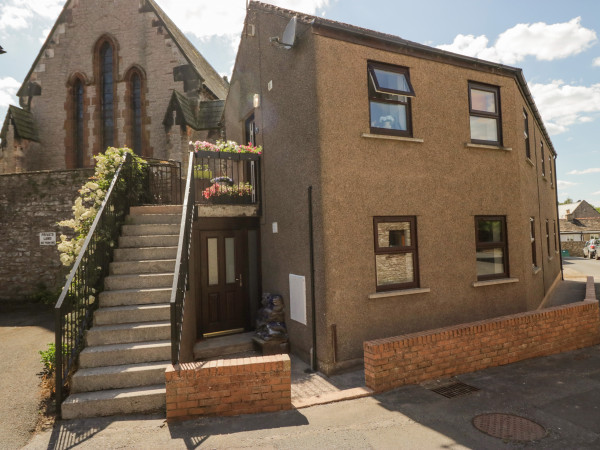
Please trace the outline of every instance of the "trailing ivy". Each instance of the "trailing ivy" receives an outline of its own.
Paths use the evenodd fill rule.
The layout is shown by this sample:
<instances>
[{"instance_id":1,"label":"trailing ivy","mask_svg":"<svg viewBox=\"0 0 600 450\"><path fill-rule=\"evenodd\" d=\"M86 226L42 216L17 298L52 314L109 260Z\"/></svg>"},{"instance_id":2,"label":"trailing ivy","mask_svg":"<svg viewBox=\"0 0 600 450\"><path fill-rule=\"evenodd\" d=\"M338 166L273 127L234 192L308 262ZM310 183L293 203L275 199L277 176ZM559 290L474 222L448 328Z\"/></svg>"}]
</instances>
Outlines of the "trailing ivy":
<instances>
[{"instance_id":1,"label":"trailing ivy","mask_svg":"<svg viewBox=\"0 0 600 450\"><path fill-rule=\"evenodd\" d=\"M81 188L72 208L74 218L57 223L61 226L70 228L74 231L73 238L68 238L65 234L61 235L58 247L61 263L65 266L72 266L80 252L86 237L103 202L114 176L120 164L124 162L127 152L132 156L131 171L126 175L132 178L126 187L124 181L116 186L117 193L127 191L128 196L138 198L142 195L143 190L144 170L145 160L134 154L131 149L109 147L105 153L96 155L95 173ZM115 244L111 242L111 246Z\"/></svg>"}]
</instances>

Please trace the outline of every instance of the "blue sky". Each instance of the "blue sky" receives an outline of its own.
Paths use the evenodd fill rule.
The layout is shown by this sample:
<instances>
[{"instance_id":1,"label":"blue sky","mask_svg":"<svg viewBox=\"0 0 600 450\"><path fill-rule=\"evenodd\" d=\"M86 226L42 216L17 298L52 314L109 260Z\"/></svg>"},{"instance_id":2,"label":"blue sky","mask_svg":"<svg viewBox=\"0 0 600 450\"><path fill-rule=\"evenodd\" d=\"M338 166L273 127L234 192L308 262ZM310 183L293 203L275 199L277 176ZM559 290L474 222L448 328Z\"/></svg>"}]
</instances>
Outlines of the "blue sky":
<instances>
[{"instance_id":1,"label":"blue sky","mask_svg":"<svg viewBox=\"0 0 600 450\"><path fill-rule=\"evenodd\" d=\"M557 170L560 200L570 197L575 200L584 199L600 207L600 2L593 0L572 0L568 2L552 0L423 0L419 2L399 0L274 0L276 5L396 35L420 43L522 68L558 153ZM66 0L0 0L0 45L8 52L0 57L0 121L4 118L7 104L19 104L15 94ZM160 5L221 74L231 74L245 10L245 0L156 0ZM121 2L138 0L112 0L116 7Z\"/></svg>"}]
</instances>

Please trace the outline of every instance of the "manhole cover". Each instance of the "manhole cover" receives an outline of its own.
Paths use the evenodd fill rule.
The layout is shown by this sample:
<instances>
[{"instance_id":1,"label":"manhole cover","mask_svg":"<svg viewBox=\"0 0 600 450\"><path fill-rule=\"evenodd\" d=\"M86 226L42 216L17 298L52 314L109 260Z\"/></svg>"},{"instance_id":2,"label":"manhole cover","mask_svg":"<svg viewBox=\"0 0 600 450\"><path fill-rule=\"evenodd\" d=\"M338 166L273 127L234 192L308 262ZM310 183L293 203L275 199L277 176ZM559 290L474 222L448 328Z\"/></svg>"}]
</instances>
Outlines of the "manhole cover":
<instances>
[{"instance_id":1,"label":"manhole cover","mask_svg":"<svg viewBox=\"0 0 600 450\"><path fill-rule=\"evenodd\" d=\"M476 428L484 433L497 438L518 441L529 441L542 439L546 434L546 430L540 425L528 419L519 416L507 414L491 413L493 414L484 414L477 416L473 419L473 424Z\"/></svg>"},{"instance_id":2,"label":"manhole cover","mask_svg":"<svg viewBox=\"0 0 600 450\"><path fill-rule=\"evenodd\" d=\"M479 389L475 387L465 384L461 382L457 382L451 384L431 389L431 391L435 392L448 398L451 398L468 394L469 393L479 391Z\"/></svg>"}]
</instances>

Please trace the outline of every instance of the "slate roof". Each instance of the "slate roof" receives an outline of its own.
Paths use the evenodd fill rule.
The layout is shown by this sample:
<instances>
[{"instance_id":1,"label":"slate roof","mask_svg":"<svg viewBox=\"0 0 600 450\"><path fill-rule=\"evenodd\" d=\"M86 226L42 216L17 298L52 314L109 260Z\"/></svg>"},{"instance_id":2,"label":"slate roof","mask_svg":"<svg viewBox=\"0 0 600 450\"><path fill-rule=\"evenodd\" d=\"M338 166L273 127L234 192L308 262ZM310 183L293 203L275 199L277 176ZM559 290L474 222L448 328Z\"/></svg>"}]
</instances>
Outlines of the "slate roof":
<instances>
[{"instance_id":1,"label":"slate roof","mask_svg":"<svg viewBox=\"0 0 600 450\"><path fill-rule=\"evenodd\" d=\"M250 1L249 9L262 10L272 14L277 14L287 17L297 16L297 20L312 27L317 34L320 29L324 29L348 35L364 40L366 46L374 42L382 43L387 51L394 51L400 49L410 52L416 56L423 55L438 61L450 62L461 65L467 64L477 70L500 72L511 75L515 78L539 125L553 155L557 155L549 135L544 125L540 114L535 103L521 69L493 62L483 60L446 51L403 39L397 36L363 28L348 24L289 10L257 1Z\"/></svg>"},{"instance_id":2,"label":"slate roof","mask_svg":"<svg viewBox=\"0 0 600 450\"><path fill-rule=\"evenodd\" d=\"M157 4L154 0L146 0L163 23L167 31L184 56L202 78L206 87L219 99L225 99L228 91L228 84L214 69L199 52L183 33Z\"/></svg>"},{"instance_id":3,"label":"slate roof","mask_svg":"<svg viewBox=\"0 0 600 450\"><path fill-rule=\"evenodd\" d=\"M570 213L573 213L576 209L582 203L580 202L575 202L577 203L563 204L558 205L559 219L566 219L567 211L570 211Z\"/></svg>"},{"instance_id":4,"label":"slate roof","mask_svg":"<svg viewBox=\"0 0 600 450\"><path fill-rule=\"evenodd\" d=\"M162 22L165 29L189 63L203 80L206 88L212 92L217 98L222 99L226 97L229 85L214 69L204 58L183 33L157 4L154 0L146 0L146 4L157 16ZM46 40L42 46L22 85L17 93L19 97L26 95L28 82L59 24L65 22L68 15L68 7L73 0L68 0L65 4L61 13L52 28Z\"/></svg>"},{"instance_id":5,"label":"slate roof","mask_svg":"<svg viewBox=\"0 0 600 450\"><path fill-rule=\"evenodd\" d=\"M219 128L224 108L225 100L204 101L200 103L197 115L194 112L193 106L185 95L179 92L174 90L164 119L163 123L168 126L172 125L172 112L175 110L181 112L181 116L185 124L196 130L202 130Z\"/></svg>"},{"instance_id":6,"label":"slate roof","mask_svg":"<svg viewBox=\"0 0 600 450\"><path fill-rule=\"evenodd\" d=\"M219 128L223 114L225 104L225 100L217 100L213 101L204 101L200 103L197 120L198 130L213 129Z\"/></svg>"},{"instance_id":7,"label":"slate roof","mask_svg":"<svg viewBox=\"0 0 600 450\"><path fill-rule=\"evenodd\" d=\"M4 143L5 142L10 121L12 120L16 134L19 138L39 142L38 134L33 117L31 112L15 106L9 105L8 111L2 128L0 132L0 137Z\"/></svg>"},{"instance_id":8,"label":"slate roof","mask_svg":"<svg viewBox=\"0 0 600 450\"><path fill-rule=\"evenodd\" d=\"M570 233L574 232L581 233L593 233L600 232L600 218L580 218L576 219L571 222L565 219L559 219L559 225L561 233Z\"/></svg>"}]
</instances>

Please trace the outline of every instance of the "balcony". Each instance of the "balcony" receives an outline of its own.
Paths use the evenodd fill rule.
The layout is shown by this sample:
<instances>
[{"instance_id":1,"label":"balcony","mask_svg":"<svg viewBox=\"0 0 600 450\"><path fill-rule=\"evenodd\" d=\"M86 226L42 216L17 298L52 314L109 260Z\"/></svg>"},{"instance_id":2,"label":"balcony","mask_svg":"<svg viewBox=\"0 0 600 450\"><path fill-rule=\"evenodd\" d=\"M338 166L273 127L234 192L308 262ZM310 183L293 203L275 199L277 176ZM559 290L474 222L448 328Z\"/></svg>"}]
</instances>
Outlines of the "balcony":
<instances>
[{"instance_id":1,"label":"balcony","mask_svg":"<svg viewBox=\"0 0 600 450\"><path fill-rule=\"evenodd\" d=\"M200 216L225 215L247 215L254 216L258 215L260 200L260 171L261 155L253 153L235 153L207 151L197 150L195 154L194 172L195 196Z\"/></svg>"}]
</instances>

